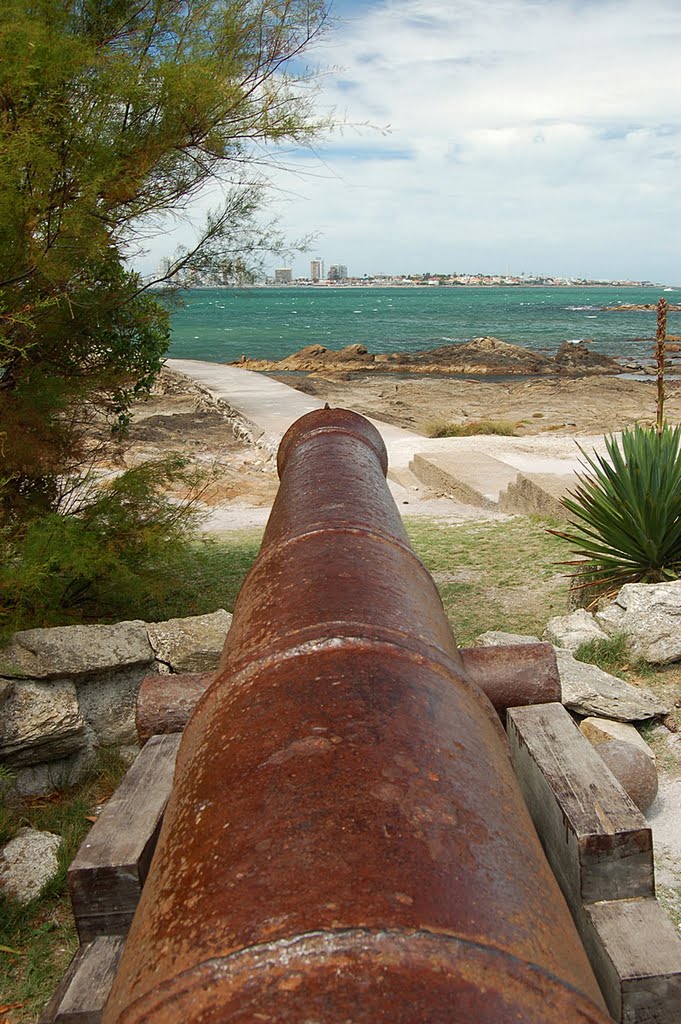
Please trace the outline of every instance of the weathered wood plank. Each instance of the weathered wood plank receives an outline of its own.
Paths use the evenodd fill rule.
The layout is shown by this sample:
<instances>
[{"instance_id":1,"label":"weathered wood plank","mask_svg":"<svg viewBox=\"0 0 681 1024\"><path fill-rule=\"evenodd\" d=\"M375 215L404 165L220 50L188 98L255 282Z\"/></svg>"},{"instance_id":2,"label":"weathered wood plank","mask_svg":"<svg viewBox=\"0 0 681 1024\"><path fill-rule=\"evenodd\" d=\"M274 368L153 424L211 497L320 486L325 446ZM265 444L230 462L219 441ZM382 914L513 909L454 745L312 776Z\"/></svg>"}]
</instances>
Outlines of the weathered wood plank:
<instances>
[{"instance_id":1,"label":"weathered wood plank","mask_svg":"<svg viewBox=\"0 0 681 1024\"><path fill-rule=\"evenodd\" d=\"M681 1020L681 939L672 923L655 899L639 899L589 904L584 909L584 919L580 932L613 1019L622 1024L678 1024Z\"/></svg>"},{"instance_id":2,"label":"weathered wood plank","mask_svg":"<svg viewBox=\"0 0 681 1024\"><path fill-rule=\"evenodd\" d=\"M506 720L515 772L548 859L574 915L581 911L582 903L654 896L654 884L651 831L642 815L560 704L546 704L510 709Z\"/></svg>"},{"instance_id":3,"label":"weathered wood plank","mask_svg":"<svg viewBox=\"0 0 681 1024\"><path fill-rule=\"evenodd\" d=\"M77 928L81 942L89 941L99 935L126 935L132 919L155 847L165 807L171 790L175 759L181 736L174 734L154 737L146 744L82 844L68 872L68 881Z\"/></svg>"},{"instance_id":4,"label":"weathered wood plank","mask_svg":"<svg viewBox=\"0 0 681 1024\"><path fill-rule=\"evenodd\" d=\"M122 936L101 936L80 947L52 998L45 1008L40 1018L40 1024L99 1024L114 979L125 941Z\"/></svg>"}]
</instances>

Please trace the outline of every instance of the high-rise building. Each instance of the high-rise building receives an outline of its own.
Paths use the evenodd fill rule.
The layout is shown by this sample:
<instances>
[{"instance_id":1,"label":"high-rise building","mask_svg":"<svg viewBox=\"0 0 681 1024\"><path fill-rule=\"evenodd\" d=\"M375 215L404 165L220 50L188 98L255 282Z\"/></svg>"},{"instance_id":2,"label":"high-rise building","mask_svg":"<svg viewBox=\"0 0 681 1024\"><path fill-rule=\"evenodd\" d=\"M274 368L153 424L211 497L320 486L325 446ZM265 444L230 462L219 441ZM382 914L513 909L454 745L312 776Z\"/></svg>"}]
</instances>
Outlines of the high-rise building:
<instances>
[{"instance_id":1,"label":"high-rise building","mask_svg":"<svg viewBox=\"0 0 681 1024\"><path fill-rule=\"evenodd\" d=\"M275 284L291 284L293 279L292 269L288 268L280 268L274 270L274 278Z\"/></svg>"},{"instance_id":2,"label":"high-rise building","mask_svg":"<svg viewBox=\"0 0 681 1024\"><path fill-rule=\"evenodd\" d=\"M330 265L328 272L328 279L334 281L338 281L347 279L347 266L339 264L337 265Z\"/></svg>"},{"instance_id":3,"label":"high-rise building","mask_svg":"<svg viewBox=\"0 0 681 1024\"><path fill-rule=\"evenodd\" d=\"M313 281L320 281L324 276L324 265L323 261L319 256L311 261L310 266L310 279Z\"/></svg>"},{"instance_id":4,"label":"high-rise building","mask_svg":"<svg viewBox=\"0 0 681 1024\"><path fill-rule=\"evenodd\" d=\"M167 278L174 261L168 257L162 257L159 262L157 270L157 276L162 279Z\"/></svg>"}]
</instances>

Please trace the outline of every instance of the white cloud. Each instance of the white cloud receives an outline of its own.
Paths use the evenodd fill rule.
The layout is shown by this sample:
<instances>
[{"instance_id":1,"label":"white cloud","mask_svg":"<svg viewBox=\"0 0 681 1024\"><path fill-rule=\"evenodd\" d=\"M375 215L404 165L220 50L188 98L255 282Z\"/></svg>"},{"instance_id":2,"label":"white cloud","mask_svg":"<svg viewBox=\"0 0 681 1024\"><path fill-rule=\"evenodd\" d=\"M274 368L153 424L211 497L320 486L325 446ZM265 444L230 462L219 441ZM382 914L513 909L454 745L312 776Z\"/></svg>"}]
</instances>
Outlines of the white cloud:
<instances>
[{"instance_id":1,"label":"white cloud","mask_svg":"<svg viewBox=\"0 0 681 1024\"><path fill-rule=\"evenodd\" d=\"M350 0L339 0L335 11L346 19L312 55L323 64L342 68L324 76L321 102L345 115L347 125L318 147L319 159L297 153L286 159L297 175L275 172L274 181L292 196L274 202L292 236L318 229L322 235L316 246L328 262L344 262L353 273L448 269L523 270L681 282L678 246L680 229L681 85L678 70L681 12L675 0L458 0L386 0L357 6ZM307 258L298 261L299 272L307 272Z\"/></svg>"}]
</instances>

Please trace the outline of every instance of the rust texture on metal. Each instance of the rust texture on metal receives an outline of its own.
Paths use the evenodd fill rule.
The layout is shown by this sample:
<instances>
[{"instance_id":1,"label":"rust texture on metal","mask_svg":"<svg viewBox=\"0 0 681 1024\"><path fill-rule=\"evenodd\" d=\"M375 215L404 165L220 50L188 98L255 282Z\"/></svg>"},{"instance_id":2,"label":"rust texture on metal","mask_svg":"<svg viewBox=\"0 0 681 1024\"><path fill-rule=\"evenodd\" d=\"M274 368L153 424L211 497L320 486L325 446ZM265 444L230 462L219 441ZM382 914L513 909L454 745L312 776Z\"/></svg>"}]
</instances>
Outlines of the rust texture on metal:
<instances>
[{"instance_id":1,"label":"rust texture on metal","mask_svg":"<svg viewBox=\"0 0 681 1024\"><path fill-rule=\"evenodd\" d=\"M532 643L519 645L466 648L459 649L467 676L482 689L504 722L509 707L560 702L562 693L559 673L554 647L548 643Z\"/></svg>"},{"instance_id":2,"label":"rust texture on metal","mask_svg":"<svg viewBox=\"0 0 681 1024\"><path fill-rule=\"evenodd\" d=\"M508 708L535 704L561 702L560 680L554 649L550 644L536 643L526 645L462 648L460 652L466 673L485 693L504 723ZM150 674L142 680L136 701L136 725L139 742L143 746L152 735L182 732L199 700L215 677L214 672L164 675Z\"/></svg>"},{"instance_id":3,"label":"rust texture on metal","mask_svg":"<svg viewBox=\"0 0 681 1024\"><path fill-rule=\"evenodd\" d=\"M136 728L140 744L144 745L152 735L177 733L183 731L196 704L215 677L215 672L196 673L150 674L144 677L139 688L136 703Z\"/></svg>"},{"instance_id":4,"label":"rust texture on metal","mask_svg":"<svg viewBox=\"0 0 681 1024\"><path fill-rule=\"evenodd\" d=\"M200 700L185 730L161 837L104 1018L111 1022L377 1021L501 1024L508 1021L605 1024L609 1019L562 896L544 857L513 775L505 734L492 705L466 672L433 581L411 549L385 480L387 462L381 437L365 419L343 410L324 410L303 416L284 437L279 456L281 485L258 557L241 591L216 680Z\"/></svg>"}]
</instances>

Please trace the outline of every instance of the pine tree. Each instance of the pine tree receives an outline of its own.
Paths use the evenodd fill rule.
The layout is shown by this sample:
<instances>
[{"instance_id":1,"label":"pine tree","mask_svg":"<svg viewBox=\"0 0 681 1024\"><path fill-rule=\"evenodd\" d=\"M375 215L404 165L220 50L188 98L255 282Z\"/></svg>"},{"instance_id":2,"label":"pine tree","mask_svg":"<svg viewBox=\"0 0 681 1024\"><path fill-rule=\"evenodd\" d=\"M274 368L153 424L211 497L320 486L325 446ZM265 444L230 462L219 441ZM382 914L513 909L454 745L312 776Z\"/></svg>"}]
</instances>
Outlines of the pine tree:
<instances>
[{"instance_id":1,"label":"pine tree","mask_svg":"<svg viewBox=\"0 0 681 1024\"><path fill-rule=\"evenodd\" d=\"M170 340L167 311L125 262L169 215L182 214L211 182L221 183L223 203L209 218L194 248L179 254L171 269L215 267L227 275L244 268L269 239L256 220L264 192L253 172L254 160L267 160L273 143L309 140L322 126L313 116L306 73L293 73L305 48L325 25L325 4L319 0L3 0L0 16L0 462L0 503L17 519L59 506L60 482L86 458L88 425L96 415L122 424L132 397L151 384Z\"/></svg>"}]
</instances>

